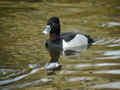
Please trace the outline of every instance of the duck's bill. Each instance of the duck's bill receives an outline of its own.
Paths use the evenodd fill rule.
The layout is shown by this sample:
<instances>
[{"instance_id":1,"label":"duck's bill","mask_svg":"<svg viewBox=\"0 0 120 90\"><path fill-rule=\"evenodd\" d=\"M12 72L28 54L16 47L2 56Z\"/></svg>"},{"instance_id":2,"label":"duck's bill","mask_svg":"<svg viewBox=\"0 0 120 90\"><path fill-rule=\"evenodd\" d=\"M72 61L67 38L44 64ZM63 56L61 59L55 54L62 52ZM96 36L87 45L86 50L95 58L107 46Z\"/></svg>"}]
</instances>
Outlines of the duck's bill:
<instances>
[{"instance_id":1,"label":"duck's bill","mask_svg":"<svg viewBox=\"0 0 120 90\"><path fill-rule=\"evenodd\" d=\"M47 25L43 32L41 33L45 35L48 34L51 30L51 29L50 25Z\"/></svg>"}]
</instances>

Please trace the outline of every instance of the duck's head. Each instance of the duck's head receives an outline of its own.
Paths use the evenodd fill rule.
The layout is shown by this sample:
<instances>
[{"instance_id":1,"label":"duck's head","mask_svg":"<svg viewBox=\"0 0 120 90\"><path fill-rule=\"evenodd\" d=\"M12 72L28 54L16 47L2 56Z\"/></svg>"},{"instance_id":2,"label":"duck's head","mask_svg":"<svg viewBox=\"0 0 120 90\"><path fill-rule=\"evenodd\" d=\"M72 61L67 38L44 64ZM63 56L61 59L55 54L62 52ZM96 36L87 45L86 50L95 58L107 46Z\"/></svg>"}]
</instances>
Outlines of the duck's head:
<instances>
[{"instance_id":1,"label":"duck's head","mask_svg":"<svg viewBox=\"0 0 120 90\"><path fill-rule=\"evenodd\" d=\"M54 16L54 17L49 18L47 22L47 25L45 29L42 33L45 35L49 33L50 33L50 37L55 37L53 38L60 37L60 22L58 17Z\"/></svg>"}]
</instances>

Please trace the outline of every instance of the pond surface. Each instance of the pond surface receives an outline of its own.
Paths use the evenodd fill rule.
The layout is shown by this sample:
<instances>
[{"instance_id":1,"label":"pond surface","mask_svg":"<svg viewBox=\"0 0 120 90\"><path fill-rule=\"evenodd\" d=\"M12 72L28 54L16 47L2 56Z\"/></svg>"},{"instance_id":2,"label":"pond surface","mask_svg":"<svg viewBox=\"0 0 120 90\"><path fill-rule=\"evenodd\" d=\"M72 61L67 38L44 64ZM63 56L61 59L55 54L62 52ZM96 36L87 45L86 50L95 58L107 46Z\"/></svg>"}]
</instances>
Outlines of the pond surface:
<instances>
[{"instance_id":1,"label":"pond surface","mask_svg":"<svg viewBox=\"0 0 120 90\"><path fill-rule=\"evenodd\" d=\"M120 0L70 0L72 1L66 0L55 1L53 0L37 0L1 0L0 3L0 90L42 90L115 90L120 89L120 12ZM48 37L42 35L41 33L45 27L47 21L50 16L56 16L60 17L61 25L62 32L68 32L72 31L77 32L88 34L97 40L99 40L86 50L81 51L79 55L65 56L61 56L60 61L62 65L62 69L60 71L56 71L55 73L50 75L45 71L41 71L40 68L46 64L50 59L49 55L44 46L45 41Z\"/></svg>"}]
</instances>

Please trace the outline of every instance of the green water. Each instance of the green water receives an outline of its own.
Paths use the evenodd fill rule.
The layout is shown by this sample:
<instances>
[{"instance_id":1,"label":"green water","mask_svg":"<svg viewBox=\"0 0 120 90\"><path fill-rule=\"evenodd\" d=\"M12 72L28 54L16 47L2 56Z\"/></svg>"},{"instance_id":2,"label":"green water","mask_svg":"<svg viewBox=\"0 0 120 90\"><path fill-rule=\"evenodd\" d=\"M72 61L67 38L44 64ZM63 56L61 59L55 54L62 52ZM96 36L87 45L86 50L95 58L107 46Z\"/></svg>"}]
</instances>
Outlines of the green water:
<instances>
[{"instance_id":1,"label":"green water","mask_svg":"<svg viewBox=\"0 0 120 90\"><path fill-rule=\"evenodd\" d=\"M120 1L118 0L61 0L57 1L53 0L1 0L0 3L0 90L59 90L115 90L120 89L120 24ZM48 62L50 58L48 53L46 50L44 45L45 41L48 37L42 35L41 33L45 27L47 20L52 16L59 16L61 23L61 32L68 32L72 31L77 32L88 34L94 38L99 41L85 51L81 51L80 55L74 56L61 56L60 61L63 67L60 71L54 72L56 74L48 75L46 71L37 70L41 67Z\"/></svg>"}]
</instances>

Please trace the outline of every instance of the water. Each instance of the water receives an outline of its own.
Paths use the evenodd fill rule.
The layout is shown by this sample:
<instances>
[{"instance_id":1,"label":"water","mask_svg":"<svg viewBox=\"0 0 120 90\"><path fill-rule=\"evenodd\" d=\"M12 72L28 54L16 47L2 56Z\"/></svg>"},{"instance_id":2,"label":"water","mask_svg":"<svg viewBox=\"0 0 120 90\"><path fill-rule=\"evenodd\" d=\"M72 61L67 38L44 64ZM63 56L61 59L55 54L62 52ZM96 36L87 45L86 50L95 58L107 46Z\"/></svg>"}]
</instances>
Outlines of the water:
<instances>
[{"instance_id":1,"label":"water","mask_svg":"<svg viewBox=\"0 0 120 90\"><path fill-rule=\"evenodd\" d=\"M1 0L0 3L0 90L11 90L15 89L15 90L19 89L24 90L89 90L115 90L120 89L120 29L119 25L120 21L120 16L119 14L120 10L119 6L120 2L119 0L100 0L102 1L94 0L73 0L69 1L65 0L56 1L52 0L50 3L50 0L36 0L38 1L30 0L22 0L18 1L14 0ZM97 40L98 40L94 45L76 55L68 56L61 56L60 61L62 65L62 69L53 73L48 73L40 69L43 66L48 62L50 58L46 50L44 45L45 41L48 37L42 35L42 32L45 27L47 19L52 16L60 16L61 26L62 32L66 32L70 31L79 32L83 33L88 34Z\"/></svg>"}]
</instances>

